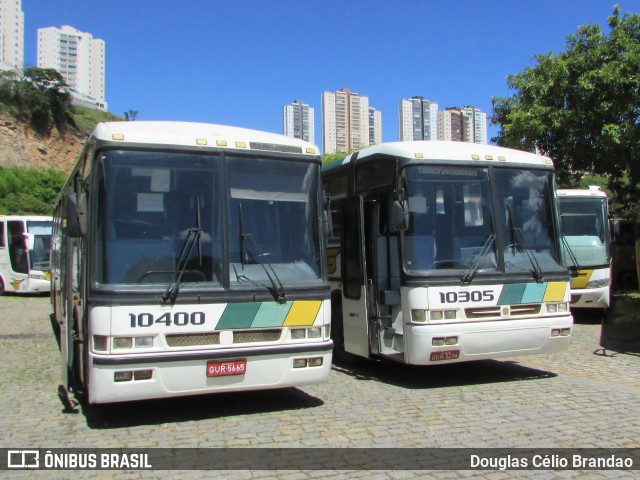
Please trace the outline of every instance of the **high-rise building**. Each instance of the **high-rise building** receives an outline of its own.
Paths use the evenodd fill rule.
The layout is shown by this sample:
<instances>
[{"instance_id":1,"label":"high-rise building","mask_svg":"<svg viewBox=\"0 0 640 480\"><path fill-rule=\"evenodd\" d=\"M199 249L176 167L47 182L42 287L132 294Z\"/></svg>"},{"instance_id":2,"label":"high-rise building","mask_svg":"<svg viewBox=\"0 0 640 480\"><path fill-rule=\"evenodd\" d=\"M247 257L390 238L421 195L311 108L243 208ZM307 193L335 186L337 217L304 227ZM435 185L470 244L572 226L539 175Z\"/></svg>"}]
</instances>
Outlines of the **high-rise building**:
<instances>
[{"instance_id":1,"label":"high-rise building","mask_svg":"<svg viewBox=\"0 0 640 480\"><path fill-rule=\"evenodd\" d=\"M488 144L487 121L487 114L472 106L467 106L460 110L469 120L468 127L470 131L467 134L468 141L473 143L484 144Z\"/></svg>"},{"instance_id":2,"label":"high-rise building","mask_svg":"<svg viewBox=\"0 0 640 480\"><path fill-rule=\"evenodd\" d=\"M90 33L82 32L69 26L63 26L59 29L54 27L38 29L37 60L38 67L55 69L60 73L69 87L74 103L82 104L105 110L107 106L105 99L105 42L100 39L94 39Z\"/></svg>"},{"instance_id":3,"label":"high-rise building","mask_svg":"<svg viewBox=\"0 0 640 480\"><path fill-rule=\"evenodd\" d=\"M438 104L425 99L422 97L413 97L410 99L404 100L400 100L398 108L399 120L399 141L425 140L436 140L438 137Z\"/></svg>"},{"instance_id":4,"label":"high-rise building","mask_svg":"<svg viewBox=\"0 0 640 480\"><path fill-rule=\"evenodd\" d=\"M486 113L482 112L474 107L467 107L461 108L453 107L438 112L438 140L445 140L460 141L472 143L487 144L488 142Z\"/></svg>"},{"instance_id":5,"label":"high-rise building","mask_svg":"<svg viewBox=\"0 0 640 480\"><path fill-rule=\"evenodd\" d=\"M22 10L22 0L0 0L0 70L15 70L22 72L24 65L24 13Z\"/></svg>"},{"instance_id":6,"label":"high-rise building","mask_svg":"<svg viewBox=\"0 0 640 480\"><path fill-rule=\"evenodd\" d=\"M295 100L290 104L283 106L283 133L287 136L301 139L309 142L315 144L314 121L314 108L313 108L299 100Z\"/></svg>"},{"instance_id":7,"label":"high-rise building","mask_svg":"<svg viewBox=\"0 0 640 480\"><path fill-rule=\"evenodd\" d=\"M369 143L370 145L382 143L382 112L372 107L369 107Z\"/></svg>"},{"instance_id":8,"label":"high-rise building","mask_svg":"<svg viewBox=\"0 0 640 480\"><path fill-rule=\"evenodd\" d=\"M328 154L339 152L349 152L372 144L370 133L370 120L369 101L368 97L354 93L347 89L342 89L335 92L322 92L322 119L323 153ZM377 128L379 133L380 141L382 136L381 113L376 113L374 108L373 118L374 136Z\"/></svg>"}]
</instances>

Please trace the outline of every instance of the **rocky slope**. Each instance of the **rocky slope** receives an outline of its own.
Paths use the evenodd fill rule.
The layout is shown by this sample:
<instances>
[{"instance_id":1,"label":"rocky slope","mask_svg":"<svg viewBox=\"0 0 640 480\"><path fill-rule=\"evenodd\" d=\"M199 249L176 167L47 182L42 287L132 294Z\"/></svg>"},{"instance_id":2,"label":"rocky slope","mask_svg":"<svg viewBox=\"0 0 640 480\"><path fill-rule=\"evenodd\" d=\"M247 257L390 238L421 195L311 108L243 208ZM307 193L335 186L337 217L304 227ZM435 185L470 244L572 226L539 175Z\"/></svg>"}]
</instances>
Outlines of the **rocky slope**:
<instances>
[{"instance_id":1,"label":"rocky slope","mask_svg":"<svg viewBox=\"0 0 640 480\"><path fill-rule=\"evenodd\" d=\"M45 169L50 167L69 172L80 154L84 143L85 139L73 133L68 133L63 136L59 135L55 129L46 137L42 137L26 124L17 121L11 116L0 110L0 166L16 166L27 168Z\"/></svg>"}]
</instances>

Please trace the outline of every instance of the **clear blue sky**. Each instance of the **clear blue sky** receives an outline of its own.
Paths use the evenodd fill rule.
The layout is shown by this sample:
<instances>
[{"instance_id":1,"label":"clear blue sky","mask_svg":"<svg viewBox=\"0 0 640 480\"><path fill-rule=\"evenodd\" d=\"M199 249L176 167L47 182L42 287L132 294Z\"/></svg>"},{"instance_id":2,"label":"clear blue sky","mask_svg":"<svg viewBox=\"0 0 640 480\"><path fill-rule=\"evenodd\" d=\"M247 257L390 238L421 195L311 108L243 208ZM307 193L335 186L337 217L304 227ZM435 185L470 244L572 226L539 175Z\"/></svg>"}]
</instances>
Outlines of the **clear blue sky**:
<instances>
[{"instance_id":1,"label":"clear blue sky","mask_svg":"<svg viewBox=\"0 0 640 480\"><path fill-rule=\"evenodd\" d=\"M106 97L109 111L121 116L127 110L138 110L138 120L174 120L218 123L282 133L282 106L298 98L315 107L316 143L321 146L321 92L346 88L369 97L370 105L382 112L384 142L398 140L397 101L419 95L438 103L440 108L473 105L490 114L492 97L508 96L506 77L533 65L532 55L565 50L566 37L583 24L600 24L607 33L606 19L618 3L622 13L640 13L640 0L348 0L22 0L25 17L25 66L36 66L37 28L68 25L106 41ZM496 127L489 128L489 137L496 134Z\"/></svg>"}]
</instances>

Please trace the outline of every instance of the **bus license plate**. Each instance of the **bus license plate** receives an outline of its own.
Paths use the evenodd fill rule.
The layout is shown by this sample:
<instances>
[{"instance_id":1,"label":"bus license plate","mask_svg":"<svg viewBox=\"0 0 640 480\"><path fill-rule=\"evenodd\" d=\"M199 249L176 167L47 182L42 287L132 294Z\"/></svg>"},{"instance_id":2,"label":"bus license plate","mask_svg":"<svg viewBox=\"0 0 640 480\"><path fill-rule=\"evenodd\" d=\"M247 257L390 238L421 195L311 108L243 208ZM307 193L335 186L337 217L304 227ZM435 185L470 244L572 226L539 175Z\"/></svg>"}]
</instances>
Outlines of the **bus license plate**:
<instances>
[{"instance_id":1,"label":"bus license plate","mask_svg":"<svg viewBox=\"0 0 640 480\"><path fill-rule=\"evenodd\" d=\"M458 359L460 352L459 350L450 350L446 351L432 352L430 356L430 361L440 361Z\"/></svg>"},{"instance_id":2,"label":"bus license plate","mask_svg":"<svg viewBox=\"0 0 640 480\"><path fill-rule=\"evenodd\" d=\"M238 359L240 360L222 361L211 361L207 362L207 377L214 377L236 375L242 375L246 373L246 359Z\"/></svg>"}]
</instances>

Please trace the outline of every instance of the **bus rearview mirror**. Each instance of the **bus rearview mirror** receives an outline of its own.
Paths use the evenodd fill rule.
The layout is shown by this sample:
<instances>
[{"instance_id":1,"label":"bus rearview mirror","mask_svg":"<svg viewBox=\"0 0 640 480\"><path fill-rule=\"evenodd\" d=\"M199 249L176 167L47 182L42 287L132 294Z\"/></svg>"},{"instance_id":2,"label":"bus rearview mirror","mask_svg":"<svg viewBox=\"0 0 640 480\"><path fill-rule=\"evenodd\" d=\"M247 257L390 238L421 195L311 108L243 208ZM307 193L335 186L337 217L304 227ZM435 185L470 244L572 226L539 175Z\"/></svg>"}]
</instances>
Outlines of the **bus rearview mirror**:
<instances>
[{"instance_id":1,"label":"bus rearview mirror","mask_svg":"<svg viewBox=\"0 0 640 480\"><path fill-rule=\"evenodd\" d=\"M400 231L407 230L409 226L409 213L406 204L406 202L395 200L392 205L392 216L391 214L392 225L390 225L392 231Z\"/></svg>"},{"instance_id":2,"label":"bus rearview mirror","mask_svg":"<svg viewBox=\"0 0 640 480\"><path fill-rule=\"evenodd\" d=\"M67 231L70 237L80 237L85 235L86 231L86 221L87 203L86 194L82 193L78 194L72 192L67 195L67 213L66 217L67 225Z\"/></svg>"}]
</instances>

